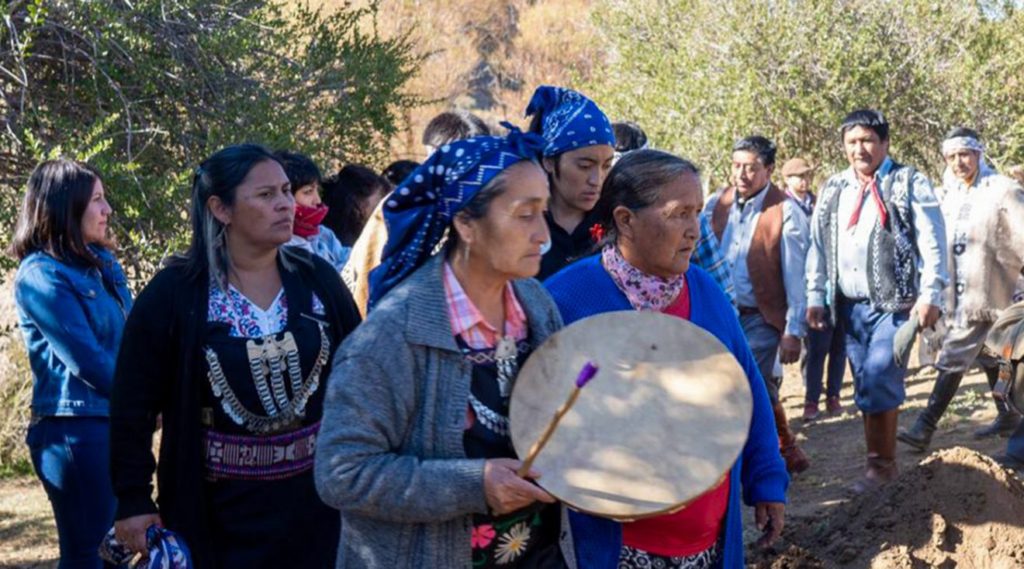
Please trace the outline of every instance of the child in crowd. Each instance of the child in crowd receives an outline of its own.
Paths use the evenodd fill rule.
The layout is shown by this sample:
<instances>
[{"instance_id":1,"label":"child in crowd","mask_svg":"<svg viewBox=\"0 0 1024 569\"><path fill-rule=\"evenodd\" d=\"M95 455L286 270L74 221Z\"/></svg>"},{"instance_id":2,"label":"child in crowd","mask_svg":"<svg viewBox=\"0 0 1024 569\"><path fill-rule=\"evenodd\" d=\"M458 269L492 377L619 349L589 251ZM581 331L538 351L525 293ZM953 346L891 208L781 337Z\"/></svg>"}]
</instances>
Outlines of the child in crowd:
<instances>
[{"instance_id":1,"label":"child in crowd","mask_svg":"<svg viewBox=\"0 0 1024 569\"><path fill-rule=\"evenodd\" d=\"M320 171L314 162L306 156L298 153L286 151L277 151L276 156L283 166L292 188L296 204L292 239L286 245L299 247L310 251L325 259L340 272L346 263L351 252L351 248L344 245L330 228L322 224L329 211L328 206L323 203L320 196Z\"/></svg>"}]
</instances>

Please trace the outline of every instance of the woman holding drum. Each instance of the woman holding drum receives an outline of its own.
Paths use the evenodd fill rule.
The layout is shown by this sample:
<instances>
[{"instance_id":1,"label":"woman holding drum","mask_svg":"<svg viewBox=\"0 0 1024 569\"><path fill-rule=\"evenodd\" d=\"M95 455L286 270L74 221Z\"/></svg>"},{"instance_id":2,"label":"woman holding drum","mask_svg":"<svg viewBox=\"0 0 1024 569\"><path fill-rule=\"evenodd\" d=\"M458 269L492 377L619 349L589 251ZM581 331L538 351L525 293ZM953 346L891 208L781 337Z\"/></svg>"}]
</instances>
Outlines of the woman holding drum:
<instances>
[{"instance_id":1,"label":"woman holding drum","mask_svg":"<svg viewBox=\"0 0 1024 569\"><path fill-rule=\"evenodd\" d=\"M540 269L541 247L550 238L543 216L548 197L547 179L537 160L544 143L536 135L513 132L507 137L478 137L442 146L386 199L383 210L389 233L380 266L370 274L369 316L340 349L329 383L315 471L322 500L342 511L342 532L337 567L577 567L564 511L543 489L515 473L520 466L509 437L508 404L519 366L533 349L562 326L558 311L540 284L530 278Z\"/></svg>"},{"instance_id":2,"label":"woman holding drum","mask_svg":"<svg viewBox=\"0 0 1024 569\"><path fill-rule=\"evenodd\" d=\"M574 517L574 528L581 549L596 540L621 540L623 546L617 561L620 568L663 566L693 569L708 567L740 568L744 566L740 499L755 507L757 526L764 531L763 543L770 543L782 533L785 497L789 479L779 451L768 395L729 301L709 274L688 264L699 233L698 215L703 202L698 170L692 163L667 153L644 149L624 156L612 170L604 184L596 211L605 235L601 252L567 267L545 282L567 324L600 313L625 310L656 311L686 319L715 336L733 355L745 371L753 399L753 416L742 452L729 473L722 481L675 513L624 524L584 516ZM601 560L601 566L615 566L615 560Z\"/></svg>"}]
</instances>

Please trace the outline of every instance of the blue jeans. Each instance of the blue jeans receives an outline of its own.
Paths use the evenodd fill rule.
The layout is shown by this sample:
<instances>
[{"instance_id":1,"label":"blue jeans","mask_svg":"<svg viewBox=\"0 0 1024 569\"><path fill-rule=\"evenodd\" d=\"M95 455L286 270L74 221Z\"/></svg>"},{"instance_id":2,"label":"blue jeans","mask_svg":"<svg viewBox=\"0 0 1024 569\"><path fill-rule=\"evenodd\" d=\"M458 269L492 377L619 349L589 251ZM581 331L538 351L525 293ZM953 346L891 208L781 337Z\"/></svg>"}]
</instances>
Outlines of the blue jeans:
<instances>
[{"instance_id":1,"label":"blue jeans","mask_svg":"<svg viewBox=\"0 0 1024 569\"><path fill-rule=\"evenodd\" d=\"M27 438L33 466L50 500L56 523L60 549L59 569L97 569L111 566L102 562L97 553L98 546L114 522L115 502L110 475L109 419L103 417L45 417L29 427Z\"/></svg>"},{"instance_id":2,"label":"blue jeans","mask_svg":"<svg viewBox=\"0 0 1024 569\"><path fill-rule=\"evenodd\" d=\"M909 319L909 311L897 313L888 313L875 310L867 300L855 301L842 299L838 306L838 314L845 332L846 349L854 382L854 399L858 408L865 414L876 414L899 408L905 398L904 382L906 370L896 365L893 352L893 340L898 327Z\"/></svg>"},{"instance_id":3,"label":"blue jeans","mask_svg":"<svg viewBox=\"0 0 1024 569\"><path fill-rule=\"evenodd\" d=\"M774 404L779 402L779 396L782 379L776 372L776 366L778 359L778 350L782 334L768 323L761 314L744 314L740 316L741 326L768 391L770 400Z\"/></svg>"},{"instance_id":4,"label":"blue jeans","mask_svg":"<svg viewBox=\"0 0 1024 569\"><path fill-rule=\"evenodd\" d=\"M806 353L801 363L801 369L805 385L805 402L817 404L820 400L823 386L823 377L826 371L826 356L828 361L827 370L827 380L826 397L839 397L846 367L845 334L841 326L837 328L829 326L822 330L809 330L805 340Z\"/></svg>"}]
</instances>

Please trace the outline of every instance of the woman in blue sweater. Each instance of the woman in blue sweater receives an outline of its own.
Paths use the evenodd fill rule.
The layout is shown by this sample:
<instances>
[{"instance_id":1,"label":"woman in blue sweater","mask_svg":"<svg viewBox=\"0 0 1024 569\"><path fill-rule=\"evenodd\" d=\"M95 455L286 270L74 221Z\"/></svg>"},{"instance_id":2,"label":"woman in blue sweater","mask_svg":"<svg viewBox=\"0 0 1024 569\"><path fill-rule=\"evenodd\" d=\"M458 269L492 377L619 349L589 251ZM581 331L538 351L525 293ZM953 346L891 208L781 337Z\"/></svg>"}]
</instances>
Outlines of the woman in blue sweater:
<instances>
[{"instance_id":1,"label":"woman in blue sweater","mask_svg":"<svg viewBox=\"0 0 1024 569\"><path fill-rule=\"evenodd\" d=\"M785 497L789 479L779 451L771 405L762 380L729 300L708 273L688 263L700 231L698 217L703 202L698 170L692 163L667 153L643 149L624 156L608 175L596 210L604 233L601 252L570 265L545 282L567 324L603 312L622 310L655 310L685 318L713 334L731 351L747 374L753 397L753 415L747 441L729 476L718 486L707 492L678 513L625 524L574 514L572 521L582 567L646 567L650 566L739 569L745 565L740 500L755 507L756 525L765 532L760 543L769 544L782 533ZM609 541L623 544L617 555L609 555Z\"/></svg>"},{"instance_id":2,"label":"woman in blue sweater","mask_svg":"<svg viewBox=\"0 0 1024 569\"><path fill-rule=\"evenodd\" d=\"M123 271L110 251L107 233L110 210L98 172L82 163L61 159L41 163L30 177L11 251L20 262L13 286L20 325L33 375L32 417L27 438L33 465L53 507L61 551L60 569L102 567L96 548L113 522L115 502L109 474L109 402L116 357L126 318L132 301Z\"/></svg>"}]
</instances>

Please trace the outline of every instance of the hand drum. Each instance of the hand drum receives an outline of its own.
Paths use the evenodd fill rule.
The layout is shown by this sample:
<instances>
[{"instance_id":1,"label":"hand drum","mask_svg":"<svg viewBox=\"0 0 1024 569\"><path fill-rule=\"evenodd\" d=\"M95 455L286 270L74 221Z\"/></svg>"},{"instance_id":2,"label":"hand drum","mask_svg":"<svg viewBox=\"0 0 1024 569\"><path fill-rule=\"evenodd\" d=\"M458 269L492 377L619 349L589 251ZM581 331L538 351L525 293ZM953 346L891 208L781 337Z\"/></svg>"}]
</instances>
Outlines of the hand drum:
<instances>
[{"instance_id":1,"label":"hand drum","mask_svg":"<svg viewBox=\"0 0 1024 569\"><path fill-rule=\"evenodd\" d=\"M601 370L582 390L573 408L566 414L532 467L542 473L539 485L575 510L624 521L674 512L718 483L731 468L747 439L753 407L748 380L736 359L716 337L684 319L653 312L624 311L600 314L574 323L552 336L530 356L517 377L510 404L511 436L518 455L524 458L573 388L579 370L590 360Z\"/></svg>"}]
</instances>

